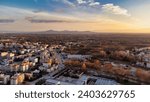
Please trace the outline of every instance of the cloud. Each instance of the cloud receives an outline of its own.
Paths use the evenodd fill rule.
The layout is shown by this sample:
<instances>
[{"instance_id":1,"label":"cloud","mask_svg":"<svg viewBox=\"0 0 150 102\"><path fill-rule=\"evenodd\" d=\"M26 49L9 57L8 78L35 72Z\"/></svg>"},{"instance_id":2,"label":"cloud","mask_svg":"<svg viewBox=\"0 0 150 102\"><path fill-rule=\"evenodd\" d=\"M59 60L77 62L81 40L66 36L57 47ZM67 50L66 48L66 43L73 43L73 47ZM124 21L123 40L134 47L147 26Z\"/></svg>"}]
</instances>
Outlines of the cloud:
<instances>
[{"instance_id":1,"label":"cloud","mask_svg":"<svg viewBox=\"0 0 150 102\"><path fill-rule=\"evenodd\" d=\"M100 2L95 2L95 0L77 0L77 2L79 5L86 4L88 6L96 6L100 5Z\"/></svg>"},{"instance_id":2,"label":"cloud","mask_svg":"<svg viewBox=\"0 0 150 102\"><path fill-rule=\"evenodd\" d=\"M2 22L4 22L4 21L5 20L6 23L7 22L14 22L11 20L9 20L10 18L16 21L27 20L35 19L44 20L62 20L67 21L67 20L69 21L73 19L74 20L77 18L72 16L73 15L66 15L61 13L53 12L48 13L50 12L41 11L29 10L28 8L28 10L20 8L12 7L4 6L0 6L0 15L1 13L0 19L3 19L5 19L3 20L3 21L2 20L0 21Z\"/></svg>"},{"instance_id":3,"label":"cloud","mask_svg":"<svg viewBox=\"0 0 150 102\"><path fill-rule=\"evenodd\" d=\"M89 29L99 29L105 25L106 27L109 26L110 22L110 20L114 20L114 25L115 21L119 21L118 19L112 18L114 16L108 16L101 12L103 10L107 8L108 10L108 4L103 5L98 2L95 1L97 0L86 0L86 3L84 4L80 4L77 2L71 2L71 0L58 0L61 2L55 2L58 3L64 3L65 5L69 5L69 6L65 8L64 8L61 6L56 6L56 9L53 11L50 11L48 12L44 10L29 9L25 9L21 8L4 6L0 6L0 15L1 13L0 19L14 19L14 21L6 21L5 22L8 22L10 24L4 25L6 24L1 25L0 29L8 29L25 30L25 28L31 30L33 26L35 28L38 26L38 29L33 29L34 30L46 29L50 29L54 28L55 29L59 29L78 28L78 30L84 29L88 30ZM114 7L115 9L119 9L121 10L110 10L110 8L108 13L110 13L116 15L126 15L127 11L119 6L115 6L116 5L111 4L112 8L110 7L111 9ZM117 16L121 18L120 22L124 22L124 18L119 16ZM58 10L64 11L62 12L58 12L54 11L60 9ZM95 25L96 25L98 24L101 26L96 26L98 28L95 28ZM117 13L120 12L123 11L126 13ZM90 27L90 25L93 25L94 27ZM74 7L70 5L72 5L73 3ZM65 26L67 28L64 28L64 24ZM22 28L23 29L18 29L18 28ZM4 22L4 21L2 21L0 22ZM79 23L80 27L78 25ZM13 23L10 22L15 22ZM51 27L53 28L48 28Z\"/></svg>"},{"instance_id":4,"label":"cloud","mask_svg":"<svg viewBox=\"0 0 150 102\"><path fill-rule=\"evenodd\" d=\"M96 14L105 15L105 13L113 15L125 16L127 17L131 16L128 12L128 10L119 6L120 5L115 5L112 3L103 4L103 5L99 2L95 0L76 0L76 2L72 2L68 0L60 0L64 2L63 3L67 4L72 5L76 8L74 9L69 8L71 9L67 11L72 12L70 11L75 12L83 12L92 14ZM54 0L57 1L61 1L59 0ZM103 14L101 13L104 12Z\"/></svg>"},{"instance_id":5,"label":"cloud","mask_svg":"<svg viewBox=\"0 0 150 102\"><path fill-rule=\"evenodd\" d=\"M72 7L76 6L73 4L75 3L73 3L68 0L62 0L64 3Z\"/></svg>"},{"instance_id":6,"label":"cloud","mask_svg":"<svg viewBox=\"0 0 150 102\"><path fill-rule=\"evenodd\" d=\"M12 23L16 21L12 19L0 19L0 23Z\"/></svg>"},{"instance_id":7,"label":"cloud","mask_svg":"<svg viewBox=\"0 0 150 102\"><path fill-rule=\"evenodd\" d=\"M131 16L128 12L128 10L119 6L120 5L115 5L112 3L102 4L98 1L94 0L77 0L73 1L69 0L53 0L56 1L63 2L64 4L69 5L72 7L75 7L73 8L69 8L71 9L65 8L61 8L65 10L64 11L68 13L68 12L72 14L75 13L79 12L80 13L84 12L85 13L96 14L105 15L105 13L113 15L117 16L117 15L121 16L125 16L127 17ZM104 13L102 13L103 11Z\"/></svg>"},{"instance_id":8,"label":"cloud","mask_svg":"<svg viewBox=\"0 0 150 102\"><path fill-rule=\"evenodd\" d=\"M87 6L96 6L100 5L100 2L95 2L95 0L75 0L74 2L70 0L54 0L52 1L61 2L72 7L77 7L78 5L82 6L80 5L84 6L82 5Z\"/></svg>"},{"instance_id":9,"label":"cloud","mask_svg":"<svg viewBox=\"0 0 150 102\"><path fill-rule=\"evenodd\" d=\"M106 17L105 13L102 13L102 11L106 12L110 14L117 15L129 16L128 12L127 10L120 7L121 6L116 6L113 4L105 4L103 5L99 3L101 2L97 2L94 0L77 0L78 2L71 2L71 0L54 0L57 1L62 2L66 4L66 5L70 4L75 6L73 9L72 7L66 8L61 8L63 7L56 8L61 10L64 12L54 12L56 11L47 12L43 10L34 10L26 9L11 7L4 6L0 6L0 15L1 13L0 19L13 19L17 22L22 20L29 21L31 22L29 23L62 23L67 22L84 21L84 22L89 20L89 22L95 21L95 17L97 19L102 19L98 17ZM112 16L108 16L107 18L117 20ZM86 3L86 5L80 5L76 3L80 2L78 3ZM125 19L121 17L121 21L123 19ZM9 22L14 22L12 21L6 21Z\"/></svg>"},{"instance_id":10,"label":"cloud","mask_svg":"<svg viewBox=\"0 0 150 102\"><path fill-rule=\"evenodd\" d=\"M90 6L97 6L101 4L98 2L93 2L88 5Z\"/></svg>"},{"instance_id":11,"label":"cloud","mask_svg":"<svg viewBox=\"0 0 150 102\"><path fill-rule=\"evenodd\" d=\"M32 11L19 8L4 6L0 6L0 16L1 14L0 18L3 19L10 19L10 18L15 20L22 19L26 16L29 15L34 15L34 13Z\"/></svg>"},{"instance_id":12,"label":"cloud","mask_svg":"<svg viewBox=\"0 0 150 102\"><path fill-rule=\"evenodd\" d=\"M61 2L71 7L75 7L75 4L71 2L68 0L54 0L52 1Z\"/></svg>"},{"instance_id":13,"label":"cloud","mask_svg":"<svg viewBox=\"0 0 150 102\"><path fill-rule=\"evenodd\" d=\"M114 4L110 3L108 4L102 5L102 10L107 13L118 15L130 16L131 15L127 12L129 11L125 9L120 7L121 6L115 6Z\"/></svg>"},{"instance_id":14,"label":"cloud","mask_svg":"<svg viewBox=\"0 0 150 102\"><path fill-rule=\"evenodd\" d=\"M73 23L78 21L72 21L60 20L50 20L38 19L30 19L32 20L27 20L30 21L32 23Z\"/></svg>"},{"instance_id":15,"label":"cloud","mask_svg":"<svg viewBox=\"0 0 150 102\"><path fill-rule=\"evenodd\" d=\"M77 0L77 3L80 4L85 4L88 3L84 0Z\"/></svg>"}]
</instances>

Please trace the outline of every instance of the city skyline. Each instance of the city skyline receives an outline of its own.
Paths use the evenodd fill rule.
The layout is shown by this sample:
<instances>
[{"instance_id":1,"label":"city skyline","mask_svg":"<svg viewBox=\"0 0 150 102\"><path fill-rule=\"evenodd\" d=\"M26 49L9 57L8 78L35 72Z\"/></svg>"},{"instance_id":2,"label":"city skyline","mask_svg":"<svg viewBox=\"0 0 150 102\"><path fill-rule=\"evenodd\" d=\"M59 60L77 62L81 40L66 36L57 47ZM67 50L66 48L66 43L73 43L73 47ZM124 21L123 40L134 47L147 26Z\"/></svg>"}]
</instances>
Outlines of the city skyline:
<instances>
[{"instance_id":1,"label":"city skyline","mask_svg":"<svg viewBox=\"0 0 150 102\"><path fill-rule=\"evenodd\" d=\"M148 0L1 0L0 3L0 32L7 31L26 31L24 32L35 31L57 30L83 31L105 32L122 32L129 33L127 32L142 33L149 33L150 24L148 23L150 22L149 18L150 14L147 9L150 9L150 1Z\"/></svg>"}]
</instances>

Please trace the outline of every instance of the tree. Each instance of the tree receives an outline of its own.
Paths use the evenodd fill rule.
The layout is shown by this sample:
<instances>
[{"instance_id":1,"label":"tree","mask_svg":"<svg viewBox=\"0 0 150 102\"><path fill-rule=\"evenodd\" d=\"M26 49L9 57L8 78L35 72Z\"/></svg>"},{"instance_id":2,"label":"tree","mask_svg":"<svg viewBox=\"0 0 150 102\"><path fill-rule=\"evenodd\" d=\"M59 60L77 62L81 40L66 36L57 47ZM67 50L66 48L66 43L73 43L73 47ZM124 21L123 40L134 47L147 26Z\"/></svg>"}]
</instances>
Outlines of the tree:
<instances>
[{"instance_id":1,"label":"tree","mask_svg":"<svg viewBox=\"0 0 150 102\"><path fill-rule=\"evenodd\" d=\"M94 63L96 65L100 65L100 61L99 60L95 60Z\"/></svg>"},{"instance_id":2,"label":"tree","mask_svg":"<svg viewBox=\"0 0 150 102\"><path fill-rule=\"evenodd\" d=\"M101 65L100 61L99 60L95 60L94 62L94 66L98 71L100 69Z\"/></svg>"},{"instance_id":3,"label":"tree","mask_svg":"<svg viewBox=\"0 0 150 102\"><path fill-rule=\"evenodd\" d=\"M107 56L106 52L102 50L101 52L100 50L100 56L102 57L106 57Z\"/></svg>"},{"instance_id":4,"label":"tree","mask_svg":"<svg viewBox=\"0 0 150 102\"><path fill-rule=\"evenodd\" d=\"M137 69L136 74L137 78L142 81L146 81L149 80L149 76L147 71L145 71L142 69Z\"/></svg>"},{"instance_id":5,"label":"tree","mask_svg":"<svg viewBox=\"0 0 150 102\"><path fill-rule=\"evenodd\" d=\"M82 70L85 71L86 71L86 64L84 62L82 65Z\"/></svg>"}]
</instances>

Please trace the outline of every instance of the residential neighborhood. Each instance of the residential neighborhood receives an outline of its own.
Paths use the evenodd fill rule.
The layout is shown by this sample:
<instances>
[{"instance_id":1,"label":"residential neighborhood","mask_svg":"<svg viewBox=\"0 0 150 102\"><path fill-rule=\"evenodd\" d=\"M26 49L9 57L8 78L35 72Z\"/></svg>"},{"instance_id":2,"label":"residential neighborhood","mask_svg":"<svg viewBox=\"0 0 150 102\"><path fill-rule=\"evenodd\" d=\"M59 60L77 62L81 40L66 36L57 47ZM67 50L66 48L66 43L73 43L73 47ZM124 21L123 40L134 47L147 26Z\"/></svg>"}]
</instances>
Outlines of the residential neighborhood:
<instances>
[{"instance_id":1,"label":"residential neighborhood","mask_svg":"<svg viewBox=\"0 0 150 102\"><path fill-rule=\"evenodd\" d=\"M113 84L111 85L126 84L149 84L150 82L149 77L150 79L150 61L149 57L150 55L150 51L149 47L133 48L130 50L117 50L113 51L109 50L109 52L102 48L102 45L98 46L93 45L93 46L86 45L86 40L74 42L75 41L67 41L61 42L57 44L51 44L43 42L36 42L28 41L21 39L24 41L19 41L11 40L15 38L8 38L0 41L0 84L7 85L47 85L55 85L59 84L66 85L108 85ZM83 50L83 47L87 49L92 48L91 50ZM97 52L97 47L101 51ZM95 41L91 41L90 43L95 43Z\"/></svg>"}]
</instances>

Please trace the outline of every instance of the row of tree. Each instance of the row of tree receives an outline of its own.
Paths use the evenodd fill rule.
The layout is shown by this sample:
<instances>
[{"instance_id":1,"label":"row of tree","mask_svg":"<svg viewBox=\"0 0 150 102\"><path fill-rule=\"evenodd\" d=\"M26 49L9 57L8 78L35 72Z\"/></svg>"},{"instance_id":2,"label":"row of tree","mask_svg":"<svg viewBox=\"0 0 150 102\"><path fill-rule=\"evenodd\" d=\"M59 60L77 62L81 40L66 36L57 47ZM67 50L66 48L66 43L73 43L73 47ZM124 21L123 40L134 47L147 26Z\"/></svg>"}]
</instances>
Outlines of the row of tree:
<instances>
[{"instance_id":1,"label":"row of tree","mask_svg":"<svg viewBox=\"0 0 150 102\"><path fill-rule=\"evenodd\" d=\"M100 64L102 63L98 60L93 61L95 62L86 61L82 62L84 61L76 61L68 60L70 61L66 61L65 64L66 66L73 67L78 67L82 69L84 71L88 70L89 69L93 69L98 71L101 72L111 75L114 75L120 77L118 76L123 77L124 77L128 79L131 79L129 78L133 77L131 78L142 82L149 83L150 83L150 71L146 71L146 70L140 68L125 68L120 66L114 66L110 63ZM133 69L134 69L134 73L133 70Z\"/></svg>"}]
</instances>

